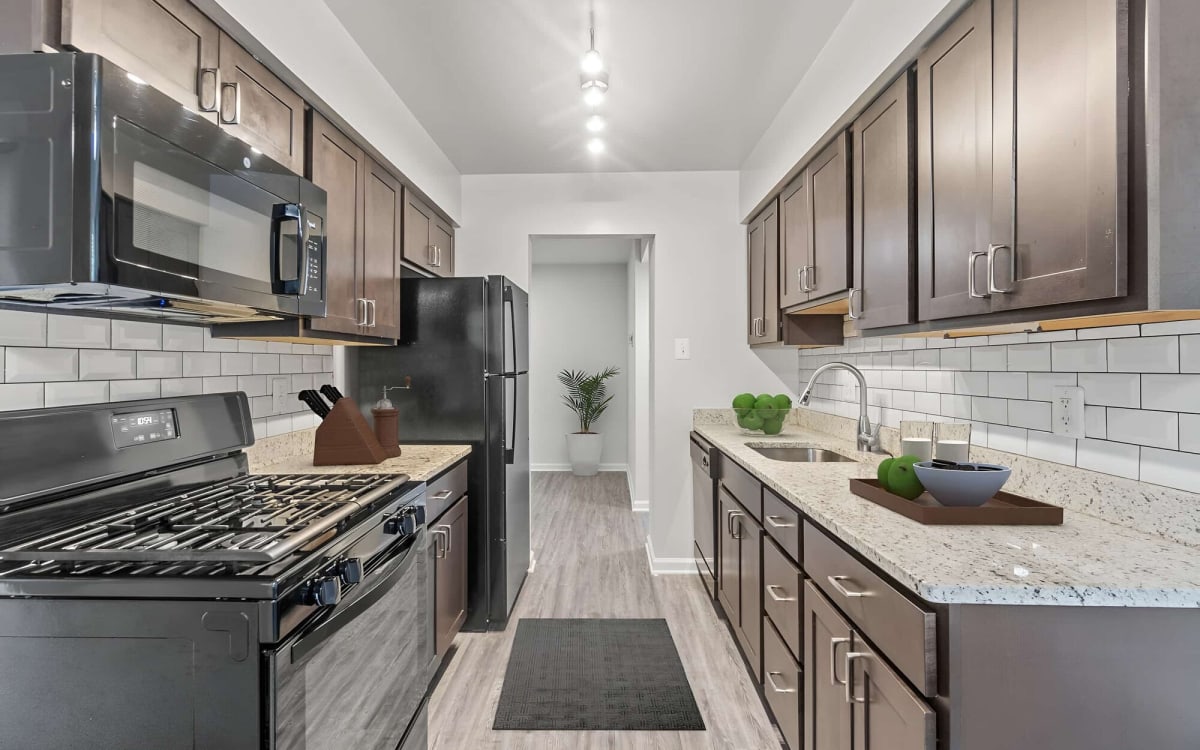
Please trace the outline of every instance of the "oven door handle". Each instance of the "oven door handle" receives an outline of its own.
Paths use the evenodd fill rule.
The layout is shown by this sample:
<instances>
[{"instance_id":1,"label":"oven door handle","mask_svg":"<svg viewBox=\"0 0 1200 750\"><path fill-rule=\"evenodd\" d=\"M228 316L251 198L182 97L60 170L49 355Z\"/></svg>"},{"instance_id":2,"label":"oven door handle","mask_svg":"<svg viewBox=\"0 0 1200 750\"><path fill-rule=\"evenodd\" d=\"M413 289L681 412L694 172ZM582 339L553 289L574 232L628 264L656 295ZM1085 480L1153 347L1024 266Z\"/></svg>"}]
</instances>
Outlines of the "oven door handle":
<instances>
[{"instance_id":1,"label":"oven door handle","mask_svg":"<svg viewBox=\"0 0 1200 750\"><path fill-rule=\"evenodd\" d=\"M411 536L398 546L399 550L396 555L370 573L364 583L368 585L373 577L377 579L369 590L353 600L343 608L322 621L306 632L290 646L290 660L293 665L301 662L327 640L352 622L387 594L400 582L416 560L416 540L420 537L419 533Z\"/></svg>"},{"instance_id":2,"label":"oven door handle","mask_svg":"<svg viewBox=\"0 0 1200 750\"><path fill-rule=\"evenodd\" d=\"M270 227L270 257L272 293L277 295L290 294L303 294L307 293L305 224L306 220L304 207L298 203L282 203L273 205ZM293 220L297 222L297 256L296 279L283 279L281 246L282 238L281 226L283 221Z\"/></svg>"}]
</instances>

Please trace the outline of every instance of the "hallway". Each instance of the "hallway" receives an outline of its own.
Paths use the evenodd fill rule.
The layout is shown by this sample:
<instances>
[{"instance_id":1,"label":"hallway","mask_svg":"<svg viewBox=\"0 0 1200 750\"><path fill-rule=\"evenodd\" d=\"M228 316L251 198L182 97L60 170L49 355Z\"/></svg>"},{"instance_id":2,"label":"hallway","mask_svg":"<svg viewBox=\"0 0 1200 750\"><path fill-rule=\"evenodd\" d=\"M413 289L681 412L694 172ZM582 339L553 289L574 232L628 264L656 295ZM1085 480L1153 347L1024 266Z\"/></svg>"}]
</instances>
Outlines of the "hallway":
<instances>
[{"instance_id":1,"label":"hallway","mask_svg":"<svg viewBox=\"0 0 1200 750\"><path fill-rule=\"evenodd\" d=\"M589 479L557 472L532 474L532 544L537 564L524 586L508 628L502 633L462 633L457 638L457 651L432 697L430 723L431 749L462 750L478 748L655 749L767 750L780 744L724 624L717 617L696 575L651 576L641 526L630 509L628 487L623 473L602 473ZM666 618L707 728L706 732L531 732L491 730L517 619L523 617L550 618Z\"/></svg>"}]
</instances>

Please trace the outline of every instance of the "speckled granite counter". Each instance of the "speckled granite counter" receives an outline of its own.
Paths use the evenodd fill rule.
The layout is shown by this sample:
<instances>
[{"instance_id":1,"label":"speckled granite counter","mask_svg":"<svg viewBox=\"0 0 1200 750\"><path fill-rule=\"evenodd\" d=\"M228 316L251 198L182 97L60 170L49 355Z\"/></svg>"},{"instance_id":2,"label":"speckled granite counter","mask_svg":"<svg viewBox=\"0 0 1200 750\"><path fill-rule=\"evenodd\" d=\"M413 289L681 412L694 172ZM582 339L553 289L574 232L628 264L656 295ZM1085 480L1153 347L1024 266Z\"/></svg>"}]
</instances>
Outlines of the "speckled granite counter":
<instances>
[{"instance_id":1,"label":"speckled granite counter","mask_svg":"<svg viewBox=\"0 0 1200 750\"><path fill-rule=\"evenodd\" d=\"M251 472L257 474L271 473L280 474L407 474L414 481L428 481L468 456L472 449L467 445L401 445L402 455L376 465L312 466L312 429L261 440L246 451L250 461Z\"/></svg>"},{"instance_id":2,"label":"speckled granite counter","mask_svg":"<svg viewBox=\"0 0 1200 750\"><path fill-rule=\"evenodd\" d=\"M785 499L923 599L944 603L983 604L1200 608L1200 549L1066 509L1063 526L924 526L850 493L848 478L873 477L881 456L859 454L852 442L791 425L782 437L749 436L737 427L698 413L694 429ZM853 463L788 463L767 459L748 446L813 446L834 450L857 461Z\"/></svg>"}]
</instances>

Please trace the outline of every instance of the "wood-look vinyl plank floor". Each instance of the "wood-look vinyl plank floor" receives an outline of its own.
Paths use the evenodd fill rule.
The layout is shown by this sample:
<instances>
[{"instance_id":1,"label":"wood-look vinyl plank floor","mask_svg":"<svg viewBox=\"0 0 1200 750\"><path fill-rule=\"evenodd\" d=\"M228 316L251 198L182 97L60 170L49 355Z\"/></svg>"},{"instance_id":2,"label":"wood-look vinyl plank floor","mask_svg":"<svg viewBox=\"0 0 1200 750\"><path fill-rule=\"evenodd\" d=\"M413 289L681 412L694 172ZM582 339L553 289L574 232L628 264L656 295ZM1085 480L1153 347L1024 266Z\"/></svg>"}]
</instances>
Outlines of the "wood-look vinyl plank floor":
<instances>
[{"instance_id":1,"label":"wood-look vinyl plank floor","mask_svg":"<svg viewBox=\"0 0 1200 750\"><path fill-rule=\"evenodd\" d=\"M589 479L557 472L533 474L531 540L537 565L527 578L507 630L497 633L461 633L456 640L457 651L431 699L430 746L434 750L472 750L477 747L516 750L775 750L781 746L724 623L719 620L696 575L651 576L644 544L644 533L631 507L624 473L602 473ZM491 729L517 622L521 618L571 618L605 617L666 618L707 728L704 732L651 732L495 731Z\"/></svg>"}]
</instances>

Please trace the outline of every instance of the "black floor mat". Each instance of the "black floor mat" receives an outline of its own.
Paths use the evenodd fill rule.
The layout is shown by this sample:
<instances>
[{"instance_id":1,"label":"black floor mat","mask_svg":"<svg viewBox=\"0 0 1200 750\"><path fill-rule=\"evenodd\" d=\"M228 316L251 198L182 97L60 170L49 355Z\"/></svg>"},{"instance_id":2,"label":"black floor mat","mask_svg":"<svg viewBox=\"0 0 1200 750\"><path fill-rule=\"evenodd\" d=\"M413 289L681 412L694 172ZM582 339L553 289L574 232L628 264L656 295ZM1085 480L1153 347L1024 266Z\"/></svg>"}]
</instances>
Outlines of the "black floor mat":
<instances>
[{"instance_id":1,"label":"black floor mat","mask_svg":"<svg viewBox=\"0 0 1200 750\"><path fill-rule=\"evenodd\" d=\"M520 619L518 625L493 728L497 730L635 730L656 731L705 730L704 724L665 619Z\"/></svg>"}]
</instances>

